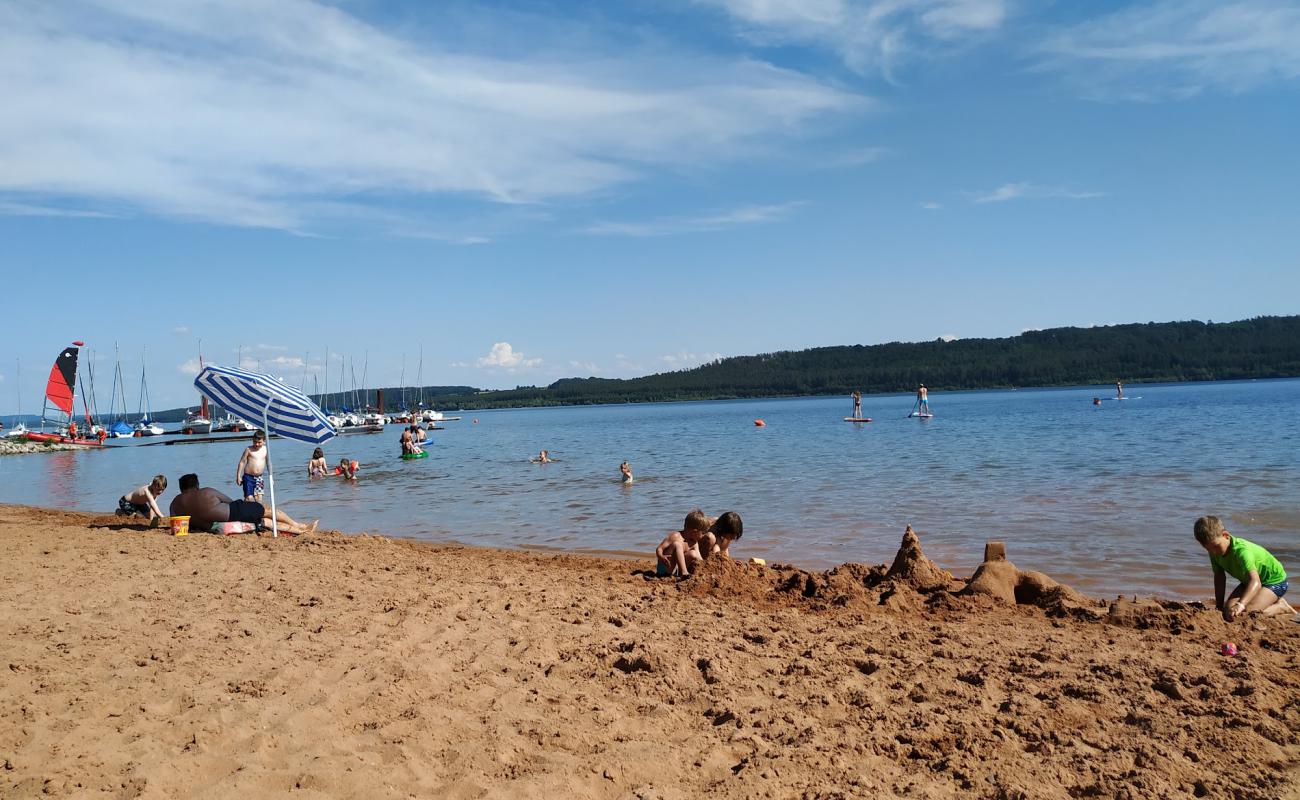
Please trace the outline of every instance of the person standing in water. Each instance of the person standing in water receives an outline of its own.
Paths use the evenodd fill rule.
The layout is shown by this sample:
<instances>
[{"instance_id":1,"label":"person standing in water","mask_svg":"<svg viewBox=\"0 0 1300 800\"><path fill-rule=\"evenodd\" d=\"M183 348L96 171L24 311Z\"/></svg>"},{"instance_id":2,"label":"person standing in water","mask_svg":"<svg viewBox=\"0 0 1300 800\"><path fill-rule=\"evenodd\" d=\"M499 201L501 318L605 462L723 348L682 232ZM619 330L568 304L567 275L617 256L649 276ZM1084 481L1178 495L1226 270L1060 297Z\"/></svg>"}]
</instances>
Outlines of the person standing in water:
<instances>
[{"instance_id":1,"label":"person standing in water","mask_svg":"<svg viewBox=\"0 0 1300 800\"><path fill-rule=\"evenodd\" d=\"M928 397L928 391L924 384L920 384L917 393L917 399L918 409L921 414L929 414Z\"/></svg>"},{"instance_id":2,"label":"person standing in water","mask_svg":"<svg viewBox=\"0 0 1300 800\"><path fill-rule=\"evenodd\" d=\"M1123 386L1121 381L1117 380L1116 385L1116 399L1120 400L1124 399Z\"/></svg>"},{"instance_id":3,"label":"person standing in water","mask_svg":"<svg viewBox=\"0 0 1300 800\"><path fill-rule=\"evenodd\" d=\"M859 390L854 390L851 395L853 402L853 411L852 416L854 419L858 419L862 418L861 405L861 394Z\"/></svg>"},{"instance_id":4,"label":"person standing in water","mask_svg":"<svg viewBox=\"0 0 1300 800\"><path fill-rule=\"evenodd\" d=\"M620 467L621 480L623 484L631 484L634 480L630 465L628 461L623 461Z\"/></svg>"},{"instance_id":5,"label":"person standing in water","mask_svg":"<svg viewBox=\"0 0 1300 800\"><path fill-rule=\"evenodd\" d=\"M244 450L237 466L236 484L240 486L245 501L260 502L264 492L264 474L267 468L268 452L266 446L266 435L264 431L258 430L254 433L251 446Z\"/></svg>"}]
</instances>

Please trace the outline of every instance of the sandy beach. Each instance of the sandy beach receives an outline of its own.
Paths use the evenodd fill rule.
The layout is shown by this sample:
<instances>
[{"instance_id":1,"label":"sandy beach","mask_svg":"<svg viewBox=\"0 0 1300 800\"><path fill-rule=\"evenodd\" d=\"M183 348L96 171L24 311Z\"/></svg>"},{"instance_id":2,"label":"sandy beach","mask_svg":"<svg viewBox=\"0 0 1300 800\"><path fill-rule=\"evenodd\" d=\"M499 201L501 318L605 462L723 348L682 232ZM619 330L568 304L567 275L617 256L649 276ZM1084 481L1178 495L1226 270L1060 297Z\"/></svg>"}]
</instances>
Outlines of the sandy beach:
<instances>
[{"instance_id":1,"label":"sandy beach","mask_svg":"<svg viewBox=\"0 0 1300 800\"><path fill-rule=\"evenodd\" d=\"M991 594L972 594L913 550L894 569L849 565L824 573L723 562L680 582L641 575L653 563L424 545L380 537L325 534L294 538L171 536L101 516L0 505L0 763L0 797L461 797L684 798L692 797L1277 798L1300 797L1300 625L1272 618L1228 624L1197 604L1090 600L1031 576L1016 606ZM1236 658L1218 654L1225 639L1242 649Z\"/></svg>"}]
</instances>

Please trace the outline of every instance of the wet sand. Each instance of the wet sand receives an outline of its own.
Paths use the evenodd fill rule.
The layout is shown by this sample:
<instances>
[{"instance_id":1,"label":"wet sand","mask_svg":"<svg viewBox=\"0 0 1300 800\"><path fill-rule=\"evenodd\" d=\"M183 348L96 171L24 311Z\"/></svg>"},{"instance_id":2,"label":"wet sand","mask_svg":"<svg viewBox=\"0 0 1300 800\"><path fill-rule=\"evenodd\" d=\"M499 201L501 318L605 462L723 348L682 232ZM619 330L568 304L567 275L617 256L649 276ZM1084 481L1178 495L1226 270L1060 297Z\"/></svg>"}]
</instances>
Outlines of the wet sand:
<instances>
[{"instance_id":1,"label":"wet sand","mask_svg":"<svg viewBox=\"0 0 1300 800\"><path fill-rule=\"evenodd\" d=\"M1037 580L1022 583L1020 606L970 593L916 552L895 573L851 564L825 573L723 562L683 582L643 577L651 562L420 545L377 537L176 537L126 526L117 518L0 505L0 763L0 797L453 797L689 798L902 796L923 798L1214 797L1300 797L1300 624L1256 618L1232 624L1191 603L1097 602ZM1217 653L1226 638L1241 646L1235 659Z\"/></svg>"}]
</instances>

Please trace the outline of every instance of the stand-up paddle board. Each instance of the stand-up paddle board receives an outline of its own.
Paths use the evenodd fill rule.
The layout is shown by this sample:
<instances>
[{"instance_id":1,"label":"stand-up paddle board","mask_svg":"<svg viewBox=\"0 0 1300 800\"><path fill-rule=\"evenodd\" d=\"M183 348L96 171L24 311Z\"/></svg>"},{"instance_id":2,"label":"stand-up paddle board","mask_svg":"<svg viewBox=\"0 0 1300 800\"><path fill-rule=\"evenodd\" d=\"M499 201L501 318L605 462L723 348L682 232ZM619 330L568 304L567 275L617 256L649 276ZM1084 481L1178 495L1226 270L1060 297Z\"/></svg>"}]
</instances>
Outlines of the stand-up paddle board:
<instances>
[{"instance_id":1,"label":"stand-up paddle board","mask_svg":"<svg viewBox=\"0 0 1300 800\"><path fill-rule=\"evenodd\" d=\"M868 423L872 422L872 418L856 417L844 417L843 421L849 422L862 423Z\"/></svg>"},{"instance_id":2,"label":"stand-up paddle board","mask_svg":"<svg viewBox=\"0 0 1300 800\"><path fill-rule=\"evenodd\" d=\"M919 418L926 419L931 418L935 415L932 413L920 413L915 412L908 414L909 418Z\"/></svg>"},{"instance_id":3,"label":"stand-up paddle board","mask_svg":"<svg viewBox=\"0 0 1300 800\"><path fill-rule=\"evenodd\" d=\"M1104 399L1115 401L1121 401L1142 399L1142 396L1135 396L1129 397L1109 397Z\"/></svg>"}]
</instances>

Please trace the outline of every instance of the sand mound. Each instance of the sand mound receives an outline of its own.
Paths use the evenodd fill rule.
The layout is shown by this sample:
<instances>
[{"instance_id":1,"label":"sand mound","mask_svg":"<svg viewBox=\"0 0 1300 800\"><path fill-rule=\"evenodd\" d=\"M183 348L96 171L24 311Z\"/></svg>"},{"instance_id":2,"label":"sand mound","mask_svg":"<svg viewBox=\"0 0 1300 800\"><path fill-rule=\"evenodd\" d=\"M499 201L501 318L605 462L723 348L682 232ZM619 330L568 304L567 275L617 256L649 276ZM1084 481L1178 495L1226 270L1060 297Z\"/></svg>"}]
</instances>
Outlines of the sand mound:
<instances>
[{"instance_id":1,"label":"sand mound","mask_svg":"<svg viewBox=\"0 0 1300 800\"><path fill-rule=\"evenodd\" d=\"M905 583L920 592L927 593L947 588L953 579L950 574L933 563L922 551L918 537L909 524L905 530L901 544L894 561L887 574L887 578Z\"/></svg>"}]
</instances>

